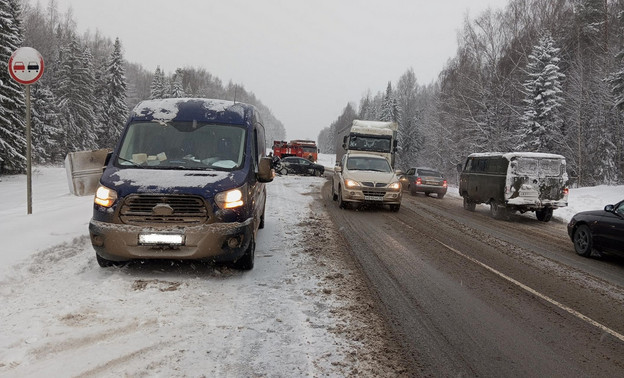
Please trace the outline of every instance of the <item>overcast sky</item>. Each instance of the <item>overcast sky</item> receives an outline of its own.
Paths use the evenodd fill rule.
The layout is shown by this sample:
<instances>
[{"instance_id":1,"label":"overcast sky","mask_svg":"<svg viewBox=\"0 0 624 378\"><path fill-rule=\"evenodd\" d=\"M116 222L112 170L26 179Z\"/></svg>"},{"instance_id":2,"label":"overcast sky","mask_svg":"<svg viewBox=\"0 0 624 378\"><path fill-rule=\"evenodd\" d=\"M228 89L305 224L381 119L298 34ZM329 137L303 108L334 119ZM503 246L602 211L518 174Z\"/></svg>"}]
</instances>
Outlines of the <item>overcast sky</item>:
<instances>
[{"instance_id":1,"label":"overcast sky","mask_svg":"<svg viewBox=\"0 0 624 378\"><path fill-rule=\"evenodd\" d=\"M472 19L487 8L502 9L510 0L212 0L57 0L61 13L71 8L80 33L99 30L104 36L121 39L125 58L152 71L159 66L169 75L179 67L202 67L223 81L241 84L271 109L276 117L284 123L288 139L316 139L321 129L329 126L341 113L348 101L358 105L361 97L369 90L374 94L385 89L389 80L394 84L407 69L413 68L420 84L427 84L435 80L449 58L455 56L458 33L467 14Z\"/></svg>"}]
</instances>

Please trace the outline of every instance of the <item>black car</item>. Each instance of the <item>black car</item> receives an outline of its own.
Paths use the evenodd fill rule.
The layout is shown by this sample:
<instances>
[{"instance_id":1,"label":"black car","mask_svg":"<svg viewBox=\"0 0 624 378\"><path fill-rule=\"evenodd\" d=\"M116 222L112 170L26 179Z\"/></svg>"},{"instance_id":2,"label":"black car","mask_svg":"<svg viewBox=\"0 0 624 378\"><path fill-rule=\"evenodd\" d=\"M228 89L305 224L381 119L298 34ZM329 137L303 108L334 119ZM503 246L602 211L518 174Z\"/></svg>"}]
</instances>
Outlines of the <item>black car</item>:
<instances>
[{"instance_id":1,"label":"black car","mask_svg":"<svg viewBox=\"0 0 624 378\"><path fill-rule=\"evenodd\" d=\"M594 249L600 252L611 252L624 256L624 200L614 205L607 205L604 210L588 211L579 213L573 216L568 225L568 234L573 242L576 253L582 256L589 257Z\"/></svg>"},{"instance_id":2,"label":"black car","mask_svg":"<svg viewBox=\"0 0 624 378\"><path fill-rule=\"evenodd\" d=\"M288 174L296 174L307 175L322 176L324 173L324 166L312 162L304 158L291 156L292 157L286 157L281 159L279 163L280 166L276 170L278 173L283 175Z\"/></svg>"}]
</instances>

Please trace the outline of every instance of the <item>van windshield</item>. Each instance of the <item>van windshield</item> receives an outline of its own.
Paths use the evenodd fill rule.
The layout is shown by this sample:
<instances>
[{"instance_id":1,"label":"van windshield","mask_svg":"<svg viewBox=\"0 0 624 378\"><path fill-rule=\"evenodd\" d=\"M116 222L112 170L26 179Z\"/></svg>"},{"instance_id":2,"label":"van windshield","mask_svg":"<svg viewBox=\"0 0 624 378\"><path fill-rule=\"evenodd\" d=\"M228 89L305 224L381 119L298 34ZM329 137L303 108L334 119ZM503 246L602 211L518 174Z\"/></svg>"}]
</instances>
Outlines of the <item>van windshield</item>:
<instances>
[{"instance_id":1,"label":"van windshield","mask_svg":"<svg viewBox=\"0 0 624 378\"><path fill-rule=\"evenodd\" d=\"M120 147L117 162L117 166L128 167L146 167L160 169L197 169L234 170L240 168L244 162L245 130L242 126L212 124L192 122L169 122L164 124L155 122L139 122L130 124Z\"/></svg>"}]
</instances>

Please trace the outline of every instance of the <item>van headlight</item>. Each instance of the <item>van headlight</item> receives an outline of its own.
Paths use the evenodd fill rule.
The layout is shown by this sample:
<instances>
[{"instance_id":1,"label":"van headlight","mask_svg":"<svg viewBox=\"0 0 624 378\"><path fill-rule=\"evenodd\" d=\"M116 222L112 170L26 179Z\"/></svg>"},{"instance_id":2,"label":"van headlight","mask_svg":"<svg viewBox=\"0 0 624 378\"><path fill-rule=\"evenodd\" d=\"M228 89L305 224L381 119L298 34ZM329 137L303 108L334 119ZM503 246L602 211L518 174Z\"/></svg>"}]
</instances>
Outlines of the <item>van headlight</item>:
<instances>
[{"instance_id":1,"label":"van headlight","mask_svg":"<svg viewBox=\"0 0 624 378\"><path fill-rule=\"evenodd\" d=\"M218 206L222 209L230 209L239 207L244 205L242 190L238 189L231 190L219 193L215 197L215 201Z\"/></svg>"},{"instance_id":2,"label":"van headlight","mask_svg":"<svg viewBox=\"0 0 624 378\"><path fill-rule=\"evenodd\" d=\"M112 189L106 187L101 184L96 191L94 200L95 204L99 205L103 207L110 208L114 204L118 197L116 191Z\"/></svg>"},{"instance_id":3,"label":"van headlight","mask_svg":"<svg viewBox=\"0 0 624 378\"><path fill-rule=\"evenodd\" d=\"M399 191L401 188L401 183L397 181L398 182L394 182L388 185L388 187L390 190L394 190Z\"/></svg>"}]
</instances>

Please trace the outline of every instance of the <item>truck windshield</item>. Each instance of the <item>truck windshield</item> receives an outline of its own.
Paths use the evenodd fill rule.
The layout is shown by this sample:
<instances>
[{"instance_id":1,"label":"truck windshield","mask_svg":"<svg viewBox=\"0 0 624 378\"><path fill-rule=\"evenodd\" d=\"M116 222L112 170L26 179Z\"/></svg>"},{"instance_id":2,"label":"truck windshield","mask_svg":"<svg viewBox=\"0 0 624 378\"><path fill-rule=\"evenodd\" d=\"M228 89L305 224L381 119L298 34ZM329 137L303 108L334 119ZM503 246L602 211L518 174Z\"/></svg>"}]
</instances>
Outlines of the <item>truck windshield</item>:
<instances>
[{"instance_id":1,"label":"truck windshield","mask_svg":"<svg viewBox=\"0 0 624 378\"><path fill-rule=\"evenodd\" d=\"M116 165L123 167L134 167L138 166L159 169L200 169L233 170L240 168L244 160L245 128L237 126L212 124L202 124L195 122L170 122L165 124L153 122L138 122L129 125L119 151L119 158Z\"/></svg>"},{"instance_id":2,"label":"truck windshield","mask_svg":"<svg viewBox=\"0 0 624 378\"><path fill-rule=\"evenodd\" d=\"M347 159L347 170L364 170L384 172L392 172L389 164L386 160L382 158L360 157L352 156Z\"/></svg>"},{"instance_id":3,"label":"truck windshield","mask_svg":"<svg viewBox=\"0 0 624 378\"><path fill-rule=\"evenodd\" d=\"M373 135L371 136L352 134L349 138L349 142L348 149L351 150L369 151L380 152L384 152L391 153L391 139L389 136L383 137Z\"/></svg>"}]
</instances>

